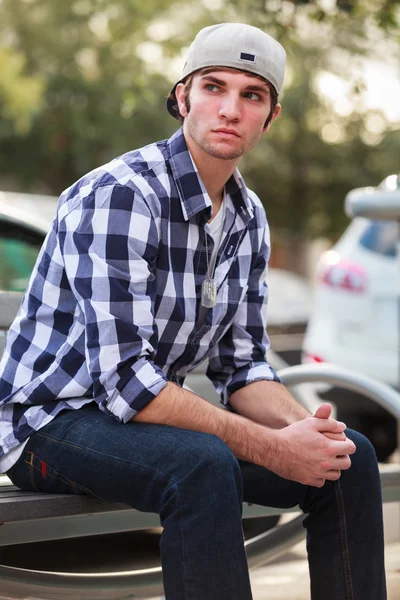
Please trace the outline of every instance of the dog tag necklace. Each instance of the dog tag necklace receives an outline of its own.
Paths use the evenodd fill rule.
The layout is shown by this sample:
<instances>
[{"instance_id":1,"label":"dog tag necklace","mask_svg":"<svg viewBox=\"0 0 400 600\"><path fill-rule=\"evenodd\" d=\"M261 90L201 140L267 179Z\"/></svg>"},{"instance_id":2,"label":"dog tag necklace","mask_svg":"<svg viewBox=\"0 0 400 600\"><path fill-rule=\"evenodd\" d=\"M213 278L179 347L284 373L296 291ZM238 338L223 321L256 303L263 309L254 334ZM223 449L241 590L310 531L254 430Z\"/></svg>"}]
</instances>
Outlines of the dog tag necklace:
<instances>
[{"instance_id":1,"label":"dog tag necklace","mask_svg":"<svg viewBox=\"0 0 400 600\"><path fill-rule=\"evenodd\" d=\"M215 272L217 255L221 244L225 222L226 200L224 197L223 204L223 212L219 238L214 254L210 263L207 239L207 234L205 231L205 243L207 271L206 277L202 283L202 288L201 303L204 308L215 308L217 301L217 286L214 277Z\"/></svg>"}]
</instances>

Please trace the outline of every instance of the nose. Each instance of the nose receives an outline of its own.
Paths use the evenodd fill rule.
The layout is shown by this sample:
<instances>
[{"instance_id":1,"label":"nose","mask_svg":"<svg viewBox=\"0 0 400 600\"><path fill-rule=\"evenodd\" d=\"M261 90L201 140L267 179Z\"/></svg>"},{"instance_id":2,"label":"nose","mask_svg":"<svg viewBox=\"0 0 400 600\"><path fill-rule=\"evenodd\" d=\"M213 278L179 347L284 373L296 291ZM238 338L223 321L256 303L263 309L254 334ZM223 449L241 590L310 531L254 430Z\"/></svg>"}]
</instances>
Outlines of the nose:
<instances>
[{"instance_id":1,"label":"nose","mask_svg":"<svg viewBox=\"0 0 400 600\"><path fill-rule=\"evenodd\" d=\"M230 93L226 93L223 97L221 103L219 111L219 116L224 118L229 121L235 120L239 119L241 114L240 105L240 99L237 94Z\"/></svg>"}]
</instances>

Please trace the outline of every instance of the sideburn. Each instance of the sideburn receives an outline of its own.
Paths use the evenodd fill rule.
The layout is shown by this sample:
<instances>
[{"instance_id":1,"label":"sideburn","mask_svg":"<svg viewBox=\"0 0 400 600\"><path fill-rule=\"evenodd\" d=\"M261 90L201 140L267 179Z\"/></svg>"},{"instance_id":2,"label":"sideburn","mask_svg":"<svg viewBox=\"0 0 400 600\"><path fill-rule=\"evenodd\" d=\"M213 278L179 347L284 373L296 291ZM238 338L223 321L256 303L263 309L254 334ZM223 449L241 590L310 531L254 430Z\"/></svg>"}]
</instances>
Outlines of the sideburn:
<instances>
[{"instance_id":1,"label":"sideburn","mask_svg":"<svg viewBox=\"0 0 400 600\"><path fill-rule=\"evenodd\" d=\"M190 86L187 90L185 87L185 91L184 100L186 109L188 114L189 114L190 110L190 96L189 98L190 92Z\"/></svg>"}]
</instances>

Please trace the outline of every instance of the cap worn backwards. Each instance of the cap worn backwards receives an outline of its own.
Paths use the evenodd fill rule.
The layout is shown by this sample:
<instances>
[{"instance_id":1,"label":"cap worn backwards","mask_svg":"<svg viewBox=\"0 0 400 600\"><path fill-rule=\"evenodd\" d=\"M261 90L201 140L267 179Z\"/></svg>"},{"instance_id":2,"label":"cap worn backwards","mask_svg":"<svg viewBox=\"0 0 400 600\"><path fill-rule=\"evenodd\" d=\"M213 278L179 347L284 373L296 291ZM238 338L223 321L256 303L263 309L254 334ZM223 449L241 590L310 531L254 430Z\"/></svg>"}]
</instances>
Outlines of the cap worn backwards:
<instances>
[{"instance_id":1,"label":"cap worn backwards","mask_svg":"<svg viewBox=\"0 0 400 600\"><path fill-rule=\"evenodd\" d=\"M228 67L252 73L263 78L273 85L279 96L283 82L286 62L286 52L279 42L260 29L246 24L236 23L224 23L204 28L198 33L189 49L186 62L183 69L182 77L173 87L167 101L167 108L172 116L179 119L179 113L175 95L176 86L189 75L200 69L208 67Z\"/></svg>"}]
</instances>

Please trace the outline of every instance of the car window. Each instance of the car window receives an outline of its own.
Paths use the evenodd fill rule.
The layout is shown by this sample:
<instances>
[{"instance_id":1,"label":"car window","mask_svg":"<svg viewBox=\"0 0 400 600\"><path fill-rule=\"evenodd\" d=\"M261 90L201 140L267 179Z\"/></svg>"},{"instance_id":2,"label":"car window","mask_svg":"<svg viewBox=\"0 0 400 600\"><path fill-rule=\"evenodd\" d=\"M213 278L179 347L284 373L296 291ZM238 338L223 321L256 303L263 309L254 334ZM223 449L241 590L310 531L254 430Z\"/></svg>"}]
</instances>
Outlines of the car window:
<instances>
[{"instance_id":1,"label":"car window","mask_svg":"<svg viewBox=\"0 0 400 600\"><path fill-rule=\"evenodd\" d=\"M360 239L360 244L365 248L381 255L389 257L396 257L396 244L400 235L399 230L399 226L396 222L380 221L372 221L366 229Z\"/></svg>"},{"instance_id":2,"label":"car window","mask_svg":"<svg viewBox=\"0 0 400 600\"><path fill-rule=\"evenodd\" d=\"M0 290L13 291L24 291L26 287L38 254L40 246L26 241L13 238L4 237L0 237Z\"/></svg>"}]
</instances>

